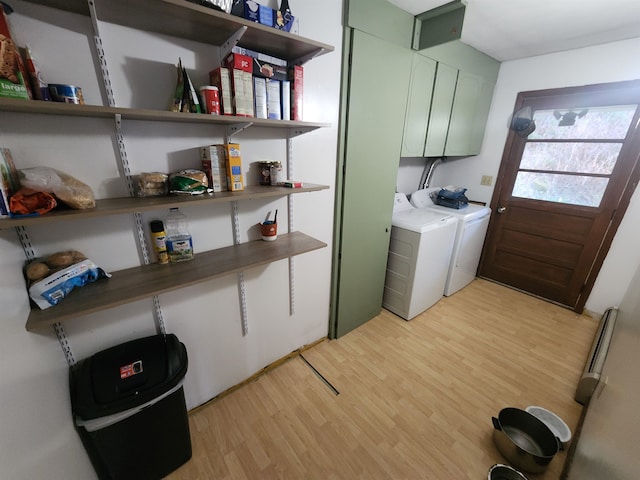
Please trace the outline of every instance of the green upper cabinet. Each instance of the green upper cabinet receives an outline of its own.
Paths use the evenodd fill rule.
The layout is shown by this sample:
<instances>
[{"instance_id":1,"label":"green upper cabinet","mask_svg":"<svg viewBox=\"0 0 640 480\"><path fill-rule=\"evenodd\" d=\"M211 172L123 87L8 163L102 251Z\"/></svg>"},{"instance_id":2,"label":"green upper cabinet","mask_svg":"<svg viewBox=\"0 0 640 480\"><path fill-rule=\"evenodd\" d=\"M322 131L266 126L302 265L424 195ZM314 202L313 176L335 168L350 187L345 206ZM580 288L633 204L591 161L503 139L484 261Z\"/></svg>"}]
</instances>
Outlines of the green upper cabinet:
<instances>
[{"instance_id":1,"label":"green upper cabinet","mask_svg":"<svg viewBox=\"0 0 640 480\"><path fill-rule=\"evenodd\" d=\"M403 143L402 156L408 157L419 156L431 157L476 155L480 153L485 127L500 64L494 59L458 41L454 41L416 53L414 58L411 85L408 96ZM424 147L421 151L419 147L421 141Z\"/></svg>"},{"instance_id":2,"label":"green upper cabinet","mask_svg":"<svg viewBox=\"0 0 640 480\"><path fill-rule=\"evenodd\" d=\"M419 157L423 156L427 131L436 71L437 62L417 53L413 54L410 85L407 100L401 156L408 157Z\"/></svg>"},{"instance_id":3,"label":"green upper cabinet","mask_svg":"<svg viewBox=\"0 0 640 480\"><path fill-rule=\"evenodd\" d=\"M444 156L455 156L476 155L480 153L487 119L492 99L494 84L475 74L459 70L458 74L454 98L444 152Z\"/></svg>"},{"instance_id":4,"label":"green upper cabinet","mask_svg":"<svg viewBox=\"0 0 640 480\"><path fill-rule=\"evenodd\" d=\"M450 123L452 108L455 96L456 83L458 74L458 70L443 63L438 63L431 104L431 109L427 131L424 153L424 156L438 157L444 155L448 131Z\"/></svg>"}]
</instances>

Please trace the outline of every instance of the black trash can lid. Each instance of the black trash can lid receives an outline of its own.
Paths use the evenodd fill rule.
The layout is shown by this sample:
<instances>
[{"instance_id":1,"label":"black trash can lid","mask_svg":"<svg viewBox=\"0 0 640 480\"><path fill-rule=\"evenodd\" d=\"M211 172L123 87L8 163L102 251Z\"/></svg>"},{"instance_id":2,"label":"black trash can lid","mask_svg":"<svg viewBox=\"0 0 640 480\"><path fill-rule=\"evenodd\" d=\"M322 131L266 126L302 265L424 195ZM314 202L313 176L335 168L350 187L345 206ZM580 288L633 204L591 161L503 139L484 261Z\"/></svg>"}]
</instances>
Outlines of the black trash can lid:
<instances>
[{"instance_id":1,"label":"black trash can lid","mask_svg":"<svg viewBox=\"0 0 640 480\"><path fill-rule=\"evenodd\" d=\"M150 401L175 387L185 376L188 364L186 349L174 334L145 337L127 342L102 351L80 362L70 369L70 390L73 413L84 420L93 419L127 410Z\"/></svg>"}]
</instances>

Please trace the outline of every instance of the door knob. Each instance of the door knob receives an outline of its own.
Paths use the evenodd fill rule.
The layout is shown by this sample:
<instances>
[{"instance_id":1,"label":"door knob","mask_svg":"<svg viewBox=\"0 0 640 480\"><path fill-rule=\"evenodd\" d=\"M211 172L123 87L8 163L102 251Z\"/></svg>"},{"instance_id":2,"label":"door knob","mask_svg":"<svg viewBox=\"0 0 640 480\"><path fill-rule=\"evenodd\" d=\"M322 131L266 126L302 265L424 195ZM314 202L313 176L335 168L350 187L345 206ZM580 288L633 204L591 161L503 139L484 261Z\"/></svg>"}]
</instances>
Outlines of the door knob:
<instances>
[{"instance_id":1,"label":"door knob","mask_svg":"<svg viewBox=\"0 0 640 480\"><path fill-rule=\"evenodd\" d=\"M507 208L503 206L502 206L497 209L497 213L501 214L505 212Z\"/></svg>"}]
</instances>

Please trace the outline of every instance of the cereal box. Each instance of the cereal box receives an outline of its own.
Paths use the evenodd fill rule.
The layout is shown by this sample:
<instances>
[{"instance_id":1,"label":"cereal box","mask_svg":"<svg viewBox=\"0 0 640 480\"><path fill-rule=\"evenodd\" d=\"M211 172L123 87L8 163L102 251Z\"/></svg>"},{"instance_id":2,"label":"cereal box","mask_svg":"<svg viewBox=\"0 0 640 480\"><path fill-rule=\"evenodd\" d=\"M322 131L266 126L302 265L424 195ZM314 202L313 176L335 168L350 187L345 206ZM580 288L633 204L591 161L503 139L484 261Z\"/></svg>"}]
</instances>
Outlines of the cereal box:
<instances>
[{"instance_id":1,"label":"cereal box","mask_svg":"<svg viewBox=\"0 0 640 480\"><path fill-rule=\"evenodd\" d=\"M240 191L244 190L244 184L242 172L242 165L239 144L231 143L225 145L226 152L227 174L227 182L228 190L233 191Z\"/></svg>"},{"instance_id":2,"label":"cereal box","mask_svg":"<svg viewBox=\"0 0 640 480\"><path fill-rule=\"evenodd\" d=\"M30 99L31 97L27 72L18 49L14 43L11 36L6 16L0 4L0 97L23 99Z\"/></svg>"}]
</instances>

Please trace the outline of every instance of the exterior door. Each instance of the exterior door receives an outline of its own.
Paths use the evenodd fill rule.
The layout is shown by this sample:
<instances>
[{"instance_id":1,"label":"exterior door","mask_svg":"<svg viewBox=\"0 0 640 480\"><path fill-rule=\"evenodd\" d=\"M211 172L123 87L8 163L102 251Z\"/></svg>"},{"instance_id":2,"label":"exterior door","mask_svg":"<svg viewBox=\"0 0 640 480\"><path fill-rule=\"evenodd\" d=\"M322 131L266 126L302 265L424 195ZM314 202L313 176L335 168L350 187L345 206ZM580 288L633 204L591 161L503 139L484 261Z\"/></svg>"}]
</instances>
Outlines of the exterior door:
<instances>
[{"instance_id":1,"label":"exterior door","mask_svg":"<svg viewBox=\"0 0 640 480\"><path fill-rule=\"evenodd\" d=\"M511 131L508 137L491 205L493 211L479 272L482 276L542 297L581 312L638 180L639 172L640 136L638 131L640 95L640 81L520 93L515 111L523 107L531 107L537 129L527 137L522 137Z\"/></svg>"},{"instance_id":2,"label":"exterior door","mask_svg":"<svg viewBox=\"0 0 640 480\"><path fill-rule=\"evenodd\" d=\"M344 53L345 59L351 58L350 66L343 67L348 73L343 75L343 129L341 161L342 172L338 173L338 187L336 211L334 260L330 336L339 337L374 317L381 311L390 235L392 210L401 148L405 110L412 60L412 51L356 30L349 30L350 51Z\"/></svg>"}]
</instances>

